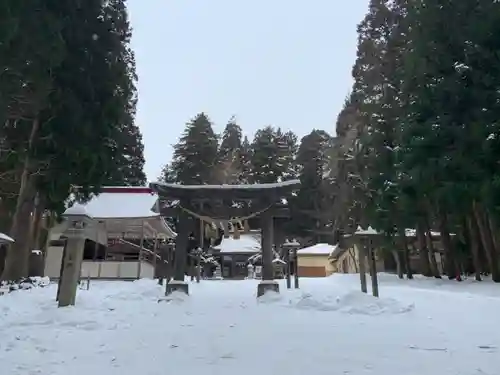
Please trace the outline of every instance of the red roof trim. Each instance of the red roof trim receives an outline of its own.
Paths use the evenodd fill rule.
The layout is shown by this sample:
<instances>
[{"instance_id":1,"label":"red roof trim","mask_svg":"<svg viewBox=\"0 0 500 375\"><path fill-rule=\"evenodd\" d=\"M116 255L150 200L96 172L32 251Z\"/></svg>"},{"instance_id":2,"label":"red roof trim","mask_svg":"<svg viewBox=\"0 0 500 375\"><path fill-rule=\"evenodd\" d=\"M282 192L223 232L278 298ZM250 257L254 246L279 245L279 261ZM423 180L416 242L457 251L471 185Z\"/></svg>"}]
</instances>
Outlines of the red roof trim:
<instances>
[{"instance_id":1,"label":"red roof trim","mask_svg":"<svg viewBox=\"0 0 500 375\"><path fill-rule=\"evenodd\" d=\"M147 187L140 187L128 186L126 187L104 187L101 189L101 193L128 193L135 194L139 193L148 194L154 194L154 192L151 188Z\"/></svg>"}]
</instances>

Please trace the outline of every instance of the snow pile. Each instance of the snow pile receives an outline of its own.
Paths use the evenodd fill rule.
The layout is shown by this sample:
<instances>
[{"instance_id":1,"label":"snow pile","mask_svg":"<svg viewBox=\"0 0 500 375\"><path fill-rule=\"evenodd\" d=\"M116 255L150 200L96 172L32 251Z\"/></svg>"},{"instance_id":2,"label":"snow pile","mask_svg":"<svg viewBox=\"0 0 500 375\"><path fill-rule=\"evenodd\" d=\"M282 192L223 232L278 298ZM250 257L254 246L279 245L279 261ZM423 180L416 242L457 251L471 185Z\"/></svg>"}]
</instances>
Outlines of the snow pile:
<instances>
[{"instance_id":1,"label":"snow pile","mask_svg":"<svg viewBox=\"0 0 500 375\"><path fill-rule=\"evenodd\" d=\"M30 277L23 279L18 283L10 282L4 282L4 281L0 283L0 295L10 292L18 290L27 290L29 289L48 286L50 283L50 279L47 277Z\"/></svg>"},{"instance_id":2,"label":"snow pile","mask_svg":"<svg viewBox=\"0 0 500 375\"><path fill-rule=\"evenodd\" d=\"M271 290L264 292L264 295L261 296L257 299L259 303L268 304L274 304L274 303L283 301L283 298L281 294Z\"/></svg>"},{"instance_id":3,"label":"snow pile","mask_svg":"<svg viewBox=\"0 0 500 375\"><path fill-rule=\"evenodd\" d=\"M407 304L402 303L392 298L378 298L359 292L353 291L334 298L329 297L325 298L316 298L311 294L307 293L303 294L299 300L291 305L293 307L306 310L329 311L339 311L343 313L365 315L397 314L406 313L412 311L415 307L413 303Z\"/></svg>"}]
</instances>

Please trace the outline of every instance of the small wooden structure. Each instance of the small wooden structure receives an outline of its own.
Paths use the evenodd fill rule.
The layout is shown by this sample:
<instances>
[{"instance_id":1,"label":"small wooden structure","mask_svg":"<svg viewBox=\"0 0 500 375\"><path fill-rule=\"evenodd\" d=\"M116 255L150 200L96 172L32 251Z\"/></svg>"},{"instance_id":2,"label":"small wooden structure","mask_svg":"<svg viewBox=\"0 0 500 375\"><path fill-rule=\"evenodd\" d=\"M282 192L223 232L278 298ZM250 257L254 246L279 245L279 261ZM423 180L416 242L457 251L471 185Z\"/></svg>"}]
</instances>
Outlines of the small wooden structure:
<instances>
[{"instance_id":1,"label":"small wooden structure","mask_svg":"<svg viewBox=\"0 0 500 375\"><path fill-rule=\"evenodd\" d=\"M298 255L297 262L298 260L298 272L301 277L326 277L331 275L334 271L330 258L331 254L336 250L337 246L331 245L327 243L317 243L317 244L300 249L297 251Z\"/></svg>"},{"instance_id":2,"label":"small wooden structure","mask_svg":"<svg viewBox=\"0 0 500 375\"><path fill-rule=\"evenodd\" d=\"M226 229L228 222L241 222L258 217L261 221L261 243L263 258L263 264L262 281L258 284L257 295L261 296L268 290L279 291L279 285L274 280L273 254L272 249L273 244L274 218L279 217L289 217L288 209L280 206L282 199L287 197L301 185L299 179L277 183L245 185L186 185L158 183L151 183L150 188L159 195L158 207L162 216L176 218L178 223L175 252L174 271L174 282L167 285L166 294L178 290L188 294L188 285L184 280L186 265L186 257L189 234L203 231L203 223L217 224L223 223Z\"/></svg>"},{"instance_id":3,"label":"small wooden structure","mask_svg":"<svg viewBox=\"0 0 500 375\"><path fill-rule=\"evenodd\" d=\"M152 210L157 199L149 187L103 187L100 194L92 197L89 201L83 204L76 203L73 207L82 207L93 219L93 231L89 232L85 242L81 274L83 278L100 279L112 279L131 280L141 278L154 278L157 266L161 268L158 247L176 235L162 217ZM63 256L66 239L64 233L66 223L61 223L52 228L49 232L49 236L45 259L44 275L52 279L59 279L61 262Z\"/></svg>"},{"instance_id":4,"label":"small wooden structure","mask_svg":"<svg viewBox=\"0 0 500 375\"><path fill-rule=\"evenodd\" d=\"M380 244L381 238L381 234L374 230L373 228L369 227L365 229L358 227L355 233L344 235L344 240L350 245L357 247L358 260L361 290L363 293L367 293L366 265L368 265L372 286L372 295L379 298L379 292L377 271L376 262L375 247Z\"/></svg>"}]
</instances>

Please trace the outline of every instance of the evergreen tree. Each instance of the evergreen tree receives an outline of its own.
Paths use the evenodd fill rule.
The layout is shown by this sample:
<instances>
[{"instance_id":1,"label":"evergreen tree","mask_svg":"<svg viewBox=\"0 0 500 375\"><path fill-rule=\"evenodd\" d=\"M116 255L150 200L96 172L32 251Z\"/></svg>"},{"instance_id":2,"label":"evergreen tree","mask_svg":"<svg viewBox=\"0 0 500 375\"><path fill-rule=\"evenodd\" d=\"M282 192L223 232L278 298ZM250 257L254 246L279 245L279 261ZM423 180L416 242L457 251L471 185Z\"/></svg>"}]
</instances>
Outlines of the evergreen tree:
<instances>
[{"instance_id":1,"label":"evergreen tree","mask_svg":"<svg viewBox=\"0 0 500 375\"><path fill-rule=\"evenodd\" d=\"M218 140L216 135L213 130L212 125L208 117L204 113L200 113L191 121L187 124L184 132L178 143L174 147L174 151L172 167L173 171L177 177L177 182L184 184L209 184L214 182L215 167L217 163L218 147Z\"/></svg>"},{"instance_id":2,"label":"evergreen tree","mask_svg":"<svg viewBox=\"0 0 500 375\"><path fill-rule=\"evenodd\" d=\"M242 131L240 126L235 122L235 118L233 116L226 126L224 130L222 135L221 142L219 150L219 159L223 160L227 158L235 151L240 151L242 147Z\"/></svg>"},{"instance_id":3,"label":"evergreen tree","mask_svg":"<svg viewBox=\"0 0 500 375\"><path fill-rule=\"evenodd\" d=\"M167 163L162 169L161 176L160 174L159 181L166 183L178 183L178 181L177 177L173 163Z\"/></svg>"},{"instance_id":4,"label":"evergreen tree","mask_svg":"<svg viewBox=\"0 0 500 375\"><path fill-rule=\"evenodd\" d=\"M321 234L326 232L326 227L330 222L332 218L331 211L331 188L324 176L329 160L328 155L331 145L331 136L324 131L320 130L313 130L311 133L302 138L299 148L296 160L299 167L301 186L297 196L292 201L292 220L295 234L302 236L308 236L315 235L319 242L322 238Z\"/></svg>"},{"instance_id":5,"label":"evergreen tree","mask_svg":"<svg viewBox=\"0 0 500 375\"><path fill-rule=\"evenodd\" d=\"M242 168L243 164L242 145L242 131L240 126L236 124L234 116L227 125L222 135L222 139L218 154L217 176L216 178L218 183L229 184L233 184L238 183L241 179Z\"/></svg>"},{"instance_id":6,"label":"evergreen tree","mask_svg":"<svg viewBox=\"0 0 500 375\"><path fill-rule=\"evenodd\" d=\"M249 141L247 135L243 139L241 147L241 172L239 178L239 183L243 184L247 184L250 182L251 168L251 160L252 152L251 145Z\"/></svg>"},{"instance_id":7,"label":"evergreen tree","mask_svg":"<svg viewBox=\"0 0 500 375\"><path fill-rule=\"evenodd\" d=\"M271 126L266 127L257 131L251 146L252 151L251 158L251 170L250 181L253 183L270 183L277 182L296 177L292 167L295 156L296 146L296 136L291 132L283 133L280 129L276 129Z\"/></svg>"},{"instance_id":8,"label":"evergreen tree","mask_svg":"<svg viewBox=\"0 0 500 375\"><path fill-rule=\"evenodd\" d=\"M106 184L113 186L145 186L147 181L144 169L145 160L144 157L144 146L142 140L142 135L138 127L131 122L123 126L116 136L117 148L116 152L117 156L114 162L116 165L115 173L112 173L111 180Z\"/></svg>"},{"instance_id":9,"label":"evergreen tree","mask_svg":"<svg viewBox=\"0 0 500 375\"><path fill-rule=\"evenodd\" d=\"M369 224L387 234L388 243L403 248L406 268L410 277L408 244L404 228L416 228L420 269L424 274L438 276L431 230L438 230L445 255L445 272L449 278L457 278L461 268L473 269L479 281L481 269L488 269L495 281L500 281L498 265L498 220L497 167L498 133L499 81L500 72L497 56L500 4L488 0L473 2L443 2L398 0L394 1L371 0L368 14L358 28L359 35L358 54L353 73L355 81L351 97L339 116L336 130L339 136L334 153L336 160L332 162L337 198L334 207L343 207L350 217L340 220L344 224L351 222L354 228L359 224ZM349 190L342 180L350 182Z\"/></svg>"},{"instance_id":10,"label":"evergreen tree","mask_svg":"<svg viewBox=\"0 0 500 375\"><path fill-rule=\"evenodd\" d=\"M11 148L16 150L16 159L11 161L14 169L19 171L19 191L10 233L16 240L8 252L3 278L14 280L27 275L32 217L33 211L41 212L45 209L63 212L65 201L74 186L78 186L78 196L85 198L92 192L98 192L103 184L114 179L117 169L130 161L120 157L125 142L120 139L126 129L131 129L135 105L135 75L133 55L129 47L130 31L124 0L112 0L105 3L95 0L79 4L69 1L48 2L23 8L16 2L8 1L6 14L11 14L15 27L6 36L12 43L2 44L2 69L15 72L9 77L11 81L2 93L5 123L4 134ZM15 103L31 103L27 106L19 106Z\"/></svg>"},{"instance_id":11,"label":"evergreen tree","mask_svg":"<svg viewBox=\"0 0 500 375\"><path fill-rule=\"evenodd\" d=\"M282 161L283 167L282 180L289 180L294 179L298 177L298 165L296 162L296 158L298 150L298 138L296 134L291 131L288 131L283 133L281 129L278 129L277 132L278 143L280 152L282 155Z\"/></svg>"}]
</instances>

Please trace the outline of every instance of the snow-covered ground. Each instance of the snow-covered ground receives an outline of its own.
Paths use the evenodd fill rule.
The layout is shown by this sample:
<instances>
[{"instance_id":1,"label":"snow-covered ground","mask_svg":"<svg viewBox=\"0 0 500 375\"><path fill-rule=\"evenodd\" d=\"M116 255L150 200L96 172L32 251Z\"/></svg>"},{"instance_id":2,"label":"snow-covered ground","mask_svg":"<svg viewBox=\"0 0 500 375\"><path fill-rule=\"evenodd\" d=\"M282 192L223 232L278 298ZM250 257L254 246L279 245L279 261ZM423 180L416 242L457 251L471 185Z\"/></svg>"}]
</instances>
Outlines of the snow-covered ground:
<instances>
[{"instance_id":1,"label":"snow-covered ground","mask_svg":"<svg viewBox=\"0 0 500 375\"><path fill-rule=\"evenodd\" d=\"M358 293L358 275L335 275L326 279L303 279L300 290L287 291L281 282L282 295L267 295L260 302L255 299L256 281L205 281L191 284L191 297L159 302L163 289L152 281L122 282L93 282L89 290L80 290L75 308L57 309L54 299L56 286L16 292L0 297L0 373L11 375L163 375L167 374L240 375L254 374L265 375L379 374L384 375L498 375L500 362L500 287L489 282L477 283L470 281L462 283L421 279L400 281L390 275L381 275L380 300Z\"/></svg>"}]
</instances>

